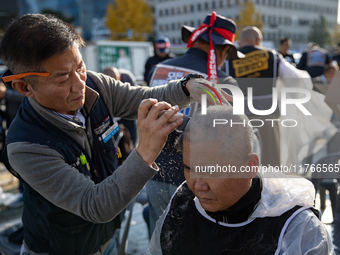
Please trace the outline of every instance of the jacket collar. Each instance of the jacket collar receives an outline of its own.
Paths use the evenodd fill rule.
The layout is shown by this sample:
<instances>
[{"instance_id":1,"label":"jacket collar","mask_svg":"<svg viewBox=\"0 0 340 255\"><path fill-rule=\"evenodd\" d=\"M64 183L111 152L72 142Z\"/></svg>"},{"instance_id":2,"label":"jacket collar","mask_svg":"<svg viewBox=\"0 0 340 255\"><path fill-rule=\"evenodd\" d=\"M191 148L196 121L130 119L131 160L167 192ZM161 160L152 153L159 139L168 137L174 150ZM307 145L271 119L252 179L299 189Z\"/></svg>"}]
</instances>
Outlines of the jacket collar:
<instances>
[{"instance_id":1,"label":"jacket collar","mask_svg":"<svg viewBox=\"0 0 340 255\"><path fill-rule=\"evenodd\" d=\"M65 119L57 117L57 115L39 104L34 98L28 98L29 101L37 112L45 118L47 119L55 125L57 126L66 128L67 126L72 129L79 126L74 123ZM99 98L99 93L87 86L86 85L85 96L85 101L82 112L86 118L89 114L95 105L97 101ZM61 121L63 124L59 123Z\"/></svg>"},{"instance_id":2,"label":"jacket collar","mask_svg":"<svg viewBox=\"0 0 340 255\"><path fill-rule=\"evenodd\" d=\"M88 86L86 86L85 95L85 99L84 108L86 113L89 114L99 98L99 93Z\"/></svg>"}]
</instances>

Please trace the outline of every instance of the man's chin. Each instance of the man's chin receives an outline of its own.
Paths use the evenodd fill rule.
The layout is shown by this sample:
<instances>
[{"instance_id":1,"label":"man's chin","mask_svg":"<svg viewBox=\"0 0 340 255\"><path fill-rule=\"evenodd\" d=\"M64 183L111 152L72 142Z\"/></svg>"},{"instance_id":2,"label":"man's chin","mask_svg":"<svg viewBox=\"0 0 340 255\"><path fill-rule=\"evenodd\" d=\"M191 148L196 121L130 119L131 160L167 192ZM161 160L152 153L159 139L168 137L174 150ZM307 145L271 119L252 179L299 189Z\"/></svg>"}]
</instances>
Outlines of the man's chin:
<instances>
[{"instance_id":1,"label":"man's chin","mask_svg":"<svg viewBox=\"0 0 340 255\"><path fill-rule=\"evenodd\" d=\"M200 204L203 209L210 212L216 212L218 211L218 207L217 209L213 204L212 200L203 199L199 199Z\"/></svg>"}]
</instances>

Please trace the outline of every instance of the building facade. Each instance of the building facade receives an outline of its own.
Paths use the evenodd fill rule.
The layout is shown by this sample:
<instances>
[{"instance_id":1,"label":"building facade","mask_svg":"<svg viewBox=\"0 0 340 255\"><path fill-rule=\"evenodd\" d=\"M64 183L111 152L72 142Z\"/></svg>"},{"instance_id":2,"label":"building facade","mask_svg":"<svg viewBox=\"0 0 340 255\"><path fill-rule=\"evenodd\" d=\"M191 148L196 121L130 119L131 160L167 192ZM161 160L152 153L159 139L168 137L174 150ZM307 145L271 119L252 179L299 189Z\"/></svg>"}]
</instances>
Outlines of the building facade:
<instances>
[{"instance_id":1,"label":"building facade","mask_svg":"<svg viewBox=\"0 0 340 255\"><path fill-rule=\"evenodd\" d=\"M62 12L66 16L71 16L73 19L73 25L81 27L82 35L84 39L88 41L92 39L92 35L91 31L97 27L98 27L98 21L102 21L106 13L106 7L110 0L57 0L53 1L47 0L18 0L19 10L19 16L28 13L39 13L45 9L50 9Z\"/></svg>"},{"instance_id":2,"label":"building facade","mask_svg":"<svg viewBox=\"0 0 340 255\"><path fill-rule=\"evenodd\" d=\"M281 37L285 36L291 38L293 42L293 47L297 49L305 46L308 42L308 35L310 27L314 20L319 19L319 15L323 15L327 19L329 31L332 31L337 22L338 0L248 0L253 1L257 10L261 12L264 25L263 32L265 41L271 42L277 47ZM155 0L153 1L155 20L156 20L155 29L155 34L168 36L173 44L182 44L181 35L181 28L183 24L197 28L202 22L206 15L213 11L224 16L235 20L239 19L241 4L248 1L246 0Z\"/></svg>"}]
</instances>

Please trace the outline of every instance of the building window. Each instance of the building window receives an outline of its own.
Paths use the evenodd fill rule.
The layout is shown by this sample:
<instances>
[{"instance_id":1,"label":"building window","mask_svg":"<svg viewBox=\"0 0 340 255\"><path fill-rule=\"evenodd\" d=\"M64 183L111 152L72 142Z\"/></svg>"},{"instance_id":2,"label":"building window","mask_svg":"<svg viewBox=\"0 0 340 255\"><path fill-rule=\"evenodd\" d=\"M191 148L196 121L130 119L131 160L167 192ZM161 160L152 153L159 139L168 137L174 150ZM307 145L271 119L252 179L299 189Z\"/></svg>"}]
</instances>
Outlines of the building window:
<instances>
[{"instance_id":1,"label":"building window","mask_svg":"<svg viewBox=\"0 0 340 255\"><path fill-rule=\"evenodd\" d=\"M159 26L159 30L162 31L164 30L164 26L162 24Z\"/></svg>"},{"instance_id":2,"label":"building window","mask_svg":"<svg viewBox=\"0 0 340 255\"><path fill-rule=\"evenodd\" d=\"M194 5L190 5L190 12L193 13L194 11Z\"/></svg>"},{"instance_id":3,"label":"building window","mask_svg":"<svg viewBox=\"0 0 340 255\"><path fill-rule=\"evenodd\" d=\"M177 29L181 29L181 25L182 26L180 22L178 22L177 25Z\"/></svg>"},{"instance_id":4,"label":"building window","mask_svg":"<svg viewBox=\"0 0 340 255\"><path fill-rule=\"evenodd\" d=\"M193 19L190 23L191 28L192 27L196 27L195 26Z\"/></svg>"},{"instance_id":5,"label":"building window","mask_svg":"<svg viewBox=\"0 0 340 255\"><path fill-rule=\"evenodd\" d=\"M172 23L171 25L171 29L174 30L175 30L175 23Z\"/></svg>"},{"instance_id":6,"label":"building window","mask_svg":"<svg viewBox=\"0 0 340 255\"><path fill-rule=\"evenodd\" d=\"M183 11L185 13L187 13L188 10L186 9L188 9L187 6L184 6Z\"/></svg>"},{"instance_id":7,"label":"building window","mask_svg":"<svg viewBox=\"0 0 340 255\"><path fill-rule=\"evenodd\" d=\"M278 17L278 24L282 24L282 17L280 17L282 16Z\"/></svg>"},{"instance_id":8,"label":"building window","mask_svg":"<svg viewBox=\"0 0 340 255\"><path fill-rule=\"evenodd\" d=\"M175 15L175 9L173 7L171 10L171 15Z\"/></svg>"},{"instance_id":9,"label":"building window","mask_svg":"<svg viewBox=\"0 0 340 255\"><path fill-rule=\"evenodd\" d=\"M212 3L212 9L216 9L216 4L214 0Z\"/></svg>"},{"instance_id":10,"label":"building window","mask_svg":"<svg viewBox=\"0 0 340 255\"><path fill-rule=\"evenodd\" d=\"M230 7L232 6L232 0L227 0L227 6Z\"/></svg>"},{"instance_id":11,"label":"building window","mask_svg":"<svg viewBox=\"0 0 340 255\"><path fill-rule=\"evenodd\" d=\"M201 6L200 2L197 6L197 10L200 11L201 11Z\"/></svg>"},{"instance_id":12,"label":"building window","mask_svg":"<svg viewBox=\"0 0 340 255\"><path fill-rule=\"evenodd\" d=\"M169 13L168 9L165 9L165 16L168 16L169 14Z\"/></svg>"},{"instance_id":13,"label":"building window","mask_svg":"<svg viewBox=\"0 0 340 255\"><path fill-rule=\"evenodd\" d=\"M177 7L177 14L181 14L181 7Z\"/></svg>"},{"instance_id":14,"label":"building window","mask_svg":"<svg viewBox=\"0 0 340 255\"><path fill-rule=\"evenodd\" d=\"M167 23L165 26L165 31L168 31L169 29L169 25Z\"/></svg>"},{"instance_id":15,"label":"building window","mask_svg":"<svg viewBox=\"0 0 340 255\"><path fill-rule=\"evenodd\" d=\"M209 9L209 3L207 2L205 2L204 6L205 10Z\"/></svg>"},{"instance_id":16,"label":"building window","mask_svg":"<svg viewBox=\"0 0 340 255\"><path fill-rule=\"evenodd\" d=\"M290 18L291 17L286 17L285 20L285 25L291 25L292 21Z\"/></svg>"},{"instance_id":17,"label":"building window","mask_svg":"<svg viewBox=\"0 0 340 255\"><path fill-rule=\"evenodd\" d=\"M266 19L265 15L262 15L262 21L265 22L266 20Z\"/></svg>"},{"instance_id":18,"label":"building window","mask_svg":"<svg viewBox=\"0 0 340 255\"><path fill-rule=\"evenodd\" d=\"M266 5L266 0L262 0L262 5Z\"/></svg>"},{"instance_id":19,"label":"building window","mask_svg":"<svg viewBox=\"0 0 340 255\"><path fill-rule=\"evenodd\" d=\"M163 10L159 10L159 16L162 17L163 15Z\"/></svg>"},{"instance_id":20,"label":"building window","mask_svg":"<svg viewBox=\"0 0 340 255\"><path fill-rule=\"evenodd\" d=\"M279 0L278 5L281 9L282 6L282 2L283 1Z\"/></svg>"},{"instance_id":21,"label":"building window","mask_svg":"<svg viewBox=\"0 0 340 255\"><path fill-rule=\"evenodd\" d=\"M256 4L260 4L260 0L256 0Z\"/></svg>"},{"instance_id":22,"label":"building window","mask_svg":"<svg viewBox=\"0 0 340 255\"><path fill-rule=\"evenodd\" d=\"M219 8L223 8L223 1L221 0L219 3Z\"/></svg>"}]
</instances>

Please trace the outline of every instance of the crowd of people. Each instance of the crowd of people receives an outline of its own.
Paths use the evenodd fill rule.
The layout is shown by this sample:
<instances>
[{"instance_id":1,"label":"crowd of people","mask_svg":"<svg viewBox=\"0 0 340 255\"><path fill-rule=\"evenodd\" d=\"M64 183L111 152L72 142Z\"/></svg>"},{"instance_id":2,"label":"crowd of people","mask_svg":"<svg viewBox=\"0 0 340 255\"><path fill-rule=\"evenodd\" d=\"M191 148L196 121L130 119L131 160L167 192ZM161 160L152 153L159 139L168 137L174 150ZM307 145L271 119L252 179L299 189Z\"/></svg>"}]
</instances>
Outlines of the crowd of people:
<instances>
[{"instance_id":1,"label":"crowd of people","mask_svg":"<svg viewBox=\"0 0 340 255\"><path fill-rule=\"evenodd\" d=\"M0 97L11 103L13 91L20 100L20 108L15 110L16 116L10 120L2 159L9 171L22 182L24 207L22 218L24 236L20 254L117 254L115 231L120 228L122 212L145 187L148 195L148 205L145 209L150 241L146 254L336 254L330 235L320 219L320 212L314 207L316 192L312 182L302 177L289 178L281 172L271 178L260 174L261 165L280 166L282 162L280 126L278 122L265 122L268 119L278 119L282 115L278 107L266 116L254 115L246 101L252 88L253 108L264 111L272 107L273 91L280 79L295 77L309 78L310 84L317 83L329 84L339 67L330 60L339 61L339 56L332 57L316 43L310 43L298 63L289 50L292 42L289 38L281 38L279 51L262 46L263 34L255 25L242 28L236 47L236 25L234 21L212 11L198 28L182 26L182 39L189 49L180 57L170 53L170 41L165 35L156 39L154 55L145 62L144 79L148 86L140 86L129 70L110 66L100 73L87 70L79 48L84 46L84 41L73 27L52 15L27 14L13 21L4 33L0 48L0 56L9 69L1 77L7 87L0 87ZM233 88L242 91L245 98L244 114L233 114ZM253 120L264 122L258 129L260 136L256 136L251 125L214 125L216 120L226 119L235 123L248 123ZM175 71L183 78L167 81L166 85L154 86L153 79ZM197 167L218 166L235 167L235 172L197 172ZM119 133L125 126L132 145L124 151L123 161ZM258 145L255 139L260 139L261 154L255 153ZM240 172L241 167L257 170L249 172ZM220 88L215 84L228 84L230 89ZM297 85L283 82L283 88Z\"/></svg>"}]
</instances>

